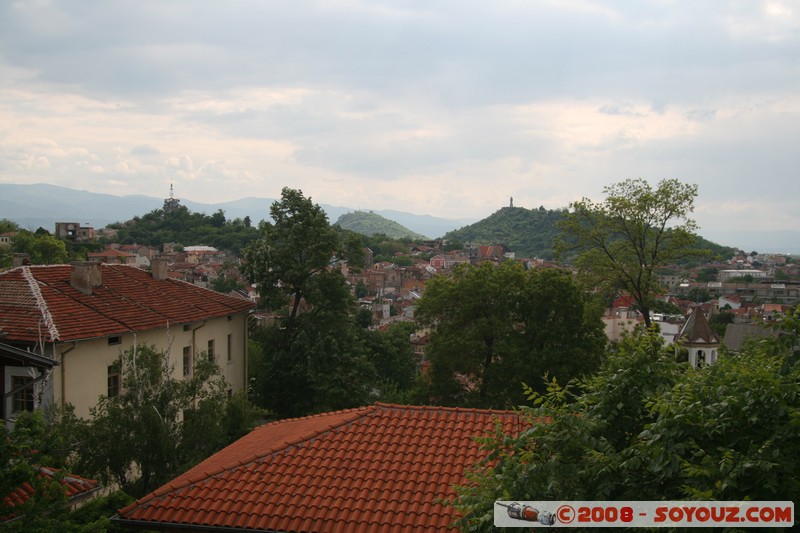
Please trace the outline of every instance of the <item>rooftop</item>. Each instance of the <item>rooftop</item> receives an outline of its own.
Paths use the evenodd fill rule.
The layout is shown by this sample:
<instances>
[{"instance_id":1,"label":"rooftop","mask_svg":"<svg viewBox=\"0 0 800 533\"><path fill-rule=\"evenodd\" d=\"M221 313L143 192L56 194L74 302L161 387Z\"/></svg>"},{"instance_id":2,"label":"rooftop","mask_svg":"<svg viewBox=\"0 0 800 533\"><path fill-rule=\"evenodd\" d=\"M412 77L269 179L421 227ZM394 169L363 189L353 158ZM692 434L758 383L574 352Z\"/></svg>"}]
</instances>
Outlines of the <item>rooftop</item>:
<instances>
[{"instance_id":1,"label":"rooftop","mask_svg":"<svg viewBox=\"0 0 800 533\"><path fill-rule=\"evenodd\" d=\"M456 496L452 486L466 482L465 471L486 455L474 439L499 427L507 433L517 434L527 425L522 416L515 412L456 408L405 406L378 403L370 406L274 422L258 428L164 486L120 511L116 522L150 528L196 527L216 529L233 528L260 531L339 531L343 532L390 531L446 531L457 517L453 508L442 502Z\"/></svg>"},{"instance_id":2,"label":"rooftop","mask_svg":"<svg viewBox=\"0 0 800 533\"><path fill-rule=\"evenodd\" d=\"M251 309L255 305L247 300L228 296L173 279L156 280L150 273L133 266L118 264L97 264L102 281L88 294L78 291L71 283L72 265L22 266L0 273L0 329L6 333L4 341L47 342L80 340L143 331L229 315Z\"/></svg>"}]
</instances>

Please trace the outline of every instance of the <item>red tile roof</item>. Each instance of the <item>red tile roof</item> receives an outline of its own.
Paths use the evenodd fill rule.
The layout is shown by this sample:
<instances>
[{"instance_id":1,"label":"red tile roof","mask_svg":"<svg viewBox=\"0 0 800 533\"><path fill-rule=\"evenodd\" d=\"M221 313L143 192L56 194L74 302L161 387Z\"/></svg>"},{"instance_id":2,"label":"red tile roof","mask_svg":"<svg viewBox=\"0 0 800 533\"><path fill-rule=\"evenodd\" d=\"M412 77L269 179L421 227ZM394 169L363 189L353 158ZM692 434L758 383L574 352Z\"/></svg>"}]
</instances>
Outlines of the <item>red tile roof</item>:
<instances>
[{"instance_id":1,"label":"red tile roof","mask_svg":"<svg viewBox=\"0 0 800 533\"><path fill-rule=\"evenodd\" d=\"M101 488L101 484L97 481L70 474L65 474L59 480L64 489L67 498L71 500L88 494ZM27 482L3 498L3 502L6 506L13 507L17 507L25 503L34 493L34 488ZM52 478L60 472L56 468L39 467L39 476L43 478L47 477Z\"/></svg>"},{"instance_id":2,"label":"red tile roof","mask_svg":"<svg viewBox=\"0 0 800 533\"><path fill-rule=\"evenodd\" d=\"M442 502L455 496L453 485L466 483L464 471L484 457L485 452L473 438L493 431L498 423L505 432L516 434L527 425L522 416L515 412L456 408L401 406L378 403L371 406L280 421L264 425L137 502L119 511L118 522L137 526L167 528L171 526L314 532L330 531L353 532L382 531L446 531L457 516L452 508Z\"/></svg>"},{"instance_id":3,"label":"red tile roof","mask_svg":"<svg viewBox=\"0 0 800 533\"><path fill-rule=\"evenodd\" d=\"M0 329L7 334L3 339L28 342L47 341L71 341L162 328L172 325L219 317L248 310L255 306L250 301L225 295L173 279L156 280L147 272L133 266L117 264L98 264L102 278L100 286L93 288L91 296L81 293L70 285L71 265L23 266L0 273Z\"/></svg>"}]
</instances>

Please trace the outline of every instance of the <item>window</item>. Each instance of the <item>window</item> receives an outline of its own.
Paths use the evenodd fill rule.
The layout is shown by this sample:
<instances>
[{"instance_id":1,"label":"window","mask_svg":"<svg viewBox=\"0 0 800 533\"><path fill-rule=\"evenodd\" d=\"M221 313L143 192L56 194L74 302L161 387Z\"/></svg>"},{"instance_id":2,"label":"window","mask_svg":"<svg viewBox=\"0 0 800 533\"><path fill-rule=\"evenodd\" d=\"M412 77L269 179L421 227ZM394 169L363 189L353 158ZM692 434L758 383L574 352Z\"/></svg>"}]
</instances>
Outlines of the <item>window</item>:
<instances>
[{"instance_id":1,"label":"window","mask_svg":"<svg viewBox=\"0 0 800 533\"><path fill-rule=\"evenodd\" d=\"M28 376L12 376L12 390L15 391L13 395L13 413L20 413L24 411L34 411L34 401L33 378Z\"/></svg>"},{"instance_id":2,"label":"window","mask_svg":"<svg viewBox=\"0 0 800 533\"><path fill-rule=\"evenodd\" d=\"M107 338L108 342L108 345L116 345L121 344L121 336L111 336Z\"/></svg>"},{"instance_id":3,"label":"window","mask_svg":"<svg viewBox=\"0 0 800 533\"><path fill-rule=\"evenodd\" d=\"M112 398L118 396L120 392L120 368L118 363L107 366L107 397Z\"/></svg>"},{"instance_id":4,"label":"window","mask_svg":"<svg viewBox=\"0 0 800 533\"><path fill-rule=\"evenodd\" d=\"M217 361L215 360L214 345L214 341L213 339L208 341L208 347L207 352L208 356L208 360L213 363Z\"/></svg>"},{"instance_id":5,"label":"window","mask_svg":"<svg viewBox=\"0 0 800 533\"><path fill-rule=\"evenodd\" d=\"M182 361L183 369L183 376L186 377L190 376L192 372L192 351L191 346L184 346L183 349Z\"/></svg>"},{"instance_id":6,"label":"window","mask_svg":"<svg viewBox=\"0 0 800 533\"><path fill-rule=\"evenodd\" d=\"M232 335L228 333L227 338L227 361L230 362L232 361Z\"/></svg>"},{"instance_id":7,"label":"window","mask_svg":"<svg viewBox=\"0 0 800 533\"><path fill-rule=\"evenodd\" d=\"M183 327L183 331L186 332L190 331L191 327L191 324L184 324Z\"/></svg>"}]
</instances>

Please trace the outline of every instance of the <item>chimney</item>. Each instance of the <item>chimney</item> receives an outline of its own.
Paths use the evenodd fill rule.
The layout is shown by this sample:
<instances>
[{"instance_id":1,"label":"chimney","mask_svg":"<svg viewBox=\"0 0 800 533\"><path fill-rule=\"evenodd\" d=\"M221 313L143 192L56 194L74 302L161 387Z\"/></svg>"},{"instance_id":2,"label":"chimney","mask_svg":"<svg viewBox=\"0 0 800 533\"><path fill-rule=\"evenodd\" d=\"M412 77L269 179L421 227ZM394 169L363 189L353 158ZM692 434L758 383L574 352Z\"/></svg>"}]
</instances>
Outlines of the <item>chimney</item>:
<instances>
[{"instance_id":1,"label":"chimney","mask_svg":"<svg viewBox=\"0 0 800 533\"><path fill-rule=\"evenodd\" d=\"M12 262L13 267L17 267L25 265L31 265L29 254L25 253L14 253L13 256L13 264Z\"/></svg>"},{"instance_id":2,"label":"chimney","mask_svg":"<svg viewBox=\"0 0 800 533\"><path fill-rule=\"evenodd\" d=\"M71 271L70 283L73 288L86 295L91 295L93 288L102 285L102 279L101 266L98 262L84 261L76 261L71 263L72 268Z\"/></svg>"},{"instance_id":3,"label":"chimney","mask_svg":"<svg viewBox=\"0 0 800 533\"><path fill-rule=\"evenodd\" d=\"M167 259L159 257L151 259L150 264L151 268L152 276L154 280L164 280L169 278L168 269L168 263Z\"/></svg>"}]
</instances>

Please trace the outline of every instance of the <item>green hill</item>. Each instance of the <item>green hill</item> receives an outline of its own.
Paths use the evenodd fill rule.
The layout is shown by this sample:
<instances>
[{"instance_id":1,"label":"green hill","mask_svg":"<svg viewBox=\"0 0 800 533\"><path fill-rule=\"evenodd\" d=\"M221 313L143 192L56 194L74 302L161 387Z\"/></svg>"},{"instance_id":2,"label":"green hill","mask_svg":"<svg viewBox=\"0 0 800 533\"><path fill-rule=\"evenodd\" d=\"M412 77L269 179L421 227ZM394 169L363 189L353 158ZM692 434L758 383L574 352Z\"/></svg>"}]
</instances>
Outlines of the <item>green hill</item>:
<instances>
[{"instance_id":1,"label":"green hill","mask_svg":"<svg viewBox=\"0 0 800 533\"><path fill-rule=\"evenodd\" d=\"M561 218L563 211L547 210L542 207L530 210L525 208L515 207L504 207L487 218L478 222L446 234L444 239L482 245L487 244L502 244L509 250L515 252L518 257L537 257L545 259L553 259L553 241L559 232L555 226L556 222Z\"/></svg>"},{"instance_id":2,"label":"green hill","mask_svg":"<svg viewBox=\"0 0 800 533\"><path fill-rule=\"evenodd\" d=\"M449 232L444 236L445 240L482 245L489 244L502 244L509 250L516 253L517 257L536 257L549 260L554 258L553 247L555 237L559 234L556 224L566 212L566 210L529 209L517 207L504 207L483 220L457 230ZM698 236L696 247L709 251L711 257L728 258L734 254L733 248L721 246Z\"/></svg>"},{"instance_id":3,"label":"green hill","mask_svg":"<svg viewBox=\"0 0 800 533\"><path fill-rule=\"evenodd\" d=\"M385 235L390 238L397 239L409 238L410 239L426 239L426 237L412 231L396 222L392 221L372 212L357 211L355 212L347 213L340 216L335 225L348 230L361 234L369 236L381 234Z\"/></svg>"}]
</instances>

